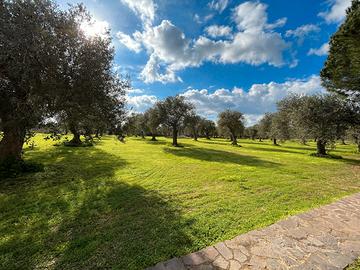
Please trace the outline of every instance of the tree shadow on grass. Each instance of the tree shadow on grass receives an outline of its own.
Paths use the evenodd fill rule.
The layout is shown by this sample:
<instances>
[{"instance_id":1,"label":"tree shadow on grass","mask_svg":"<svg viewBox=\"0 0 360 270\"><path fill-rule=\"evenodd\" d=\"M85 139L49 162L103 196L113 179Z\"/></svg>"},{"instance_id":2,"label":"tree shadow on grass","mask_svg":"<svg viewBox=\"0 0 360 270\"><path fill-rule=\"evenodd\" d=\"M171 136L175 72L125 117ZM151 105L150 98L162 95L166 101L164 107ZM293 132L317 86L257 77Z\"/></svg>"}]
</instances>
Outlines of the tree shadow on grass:
<instances>
[{"instance_id":1,"label":"tree shadow on grass","mask_svg":"<svg viewBox=\"0 0 360 270\"><path fill-rule=\"evenodd\" d=\"M244 144L244 145L246 148L247 149L259 151L280 153L284 153L301 154L306 154L301 152L296 151L288 150L286 146L279 145L272 147L250 146L248 146ZM312 149L307 149L310 150Z\"/></svg>"},{"instance_id":2,"label":"tree shadow on grass","mask_svg":"<svg viewBox=\"0 0 360 270\"><path fill-rule=\"evenodd\" d=\"M239 154L231 152L206 148L201 148L192 147L188 148L182 148L178 149L170 148L164 148L163 151L167 153L173 154L177 156L190 158L204 161L224 163L230 163L240 165L253 166L268 167L272 167L279 166L279 164L271 161L263 160L253 156Z\"/></svg>"},{"instance_id":3,"label":"tree shadow on grass","mask_svg":"<svg viewBox=\"0 0 360 270\"><path fill-rule=\"evenodd\" d=\"M12 179L6 183L0 180L0 210L2 217L0 224L0 233L3 237L0 243L0 268L7 269L104 269L108 268L129 269L142 269L163 260L188 252L191 242L184 232L185 223L174 203L156 192L122 182L120 177L116 178L116 169L126 166L126 161L96 148L74 148L60 147L46 152L33 153L31 159L46 163L45 172L24 176L18 179Z\"/></svg>"}]
</instances>

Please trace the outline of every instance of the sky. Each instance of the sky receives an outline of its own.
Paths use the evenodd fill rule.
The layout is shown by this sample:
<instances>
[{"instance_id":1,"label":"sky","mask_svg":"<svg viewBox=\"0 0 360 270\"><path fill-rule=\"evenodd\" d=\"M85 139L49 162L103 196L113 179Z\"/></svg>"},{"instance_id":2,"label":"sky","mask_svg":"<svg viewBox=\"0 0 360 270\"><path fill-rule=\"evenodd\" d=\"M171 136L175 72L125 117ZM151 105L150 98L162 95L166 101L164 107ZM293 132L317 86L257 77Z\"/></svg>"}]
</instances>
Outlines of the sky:
<instances>
[{"instance_id":1,"label":"sky","mask_svg":"<svg viewBox=\"0 0 360 270\"><path fill-rule=\"evenodd\" d=\"M133 111L142 112L153 105L157 101L169 96L178 94L183 95L196 105L197 112L207 118L216 120L217 114L226 109L238 110L245 114L247 125L255 124L265 112L276 111L276 102L290 93L309 94L326 92L321 86L319 74L328 53L328 41L344 19L346 9L351 5L351 0L266 0L250 1L228 0L81 0L95 19L91 26L84 26L84 31L91 35L104 33L105 29L110 29L115 50L114 68L121 74L130 76L133 88L127 92L128 105ZM56 0L61 8L67 8L68 4L77 4L78 0Z\"/></svg>"}]
</instances>

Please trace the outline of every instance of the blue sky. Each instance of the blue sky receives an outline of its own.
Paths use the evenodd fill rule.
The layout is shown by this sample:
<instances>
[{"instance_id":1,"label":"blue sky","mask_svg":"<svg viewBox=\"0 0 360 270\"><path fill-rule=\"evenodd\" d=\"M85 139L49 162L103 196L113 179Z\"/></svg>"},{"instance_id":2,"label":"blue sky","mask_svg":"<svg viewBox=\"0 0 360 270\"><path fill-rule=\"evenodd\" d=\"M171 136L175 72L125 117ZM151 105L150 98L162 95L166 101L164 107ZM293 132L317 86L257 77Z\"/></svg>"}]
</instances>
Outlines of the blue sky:
<instances>
[{"instance_id":1,"label":"blue sky","mask_svg":"<svg viewBox=\"0 0 360 270\"><path fill-rule=\"evenodd\" d=\"M129 74L132 80L133 90L128 93L129 107L136 111L143 111L158 100L170 95L182 94L195 104L199 113L211 119L216 119L216 114L225 109L234 109L242 111L246 116L248 125L256 122L265 112L275 110L277 101L290 93L310 94L323 92L318 75L327 56L329 38L336 30L344 18L346 9L352 0L295 0L291 1L277 0L248 1L226 0L82 0L96 21L93 27L98 31L106 27L110 28L116 53L114 65L119 72ZM60 7L65 8L67 3L73 4L79 2L72 0L58 0Z\"/></svg>"}]
</instances>

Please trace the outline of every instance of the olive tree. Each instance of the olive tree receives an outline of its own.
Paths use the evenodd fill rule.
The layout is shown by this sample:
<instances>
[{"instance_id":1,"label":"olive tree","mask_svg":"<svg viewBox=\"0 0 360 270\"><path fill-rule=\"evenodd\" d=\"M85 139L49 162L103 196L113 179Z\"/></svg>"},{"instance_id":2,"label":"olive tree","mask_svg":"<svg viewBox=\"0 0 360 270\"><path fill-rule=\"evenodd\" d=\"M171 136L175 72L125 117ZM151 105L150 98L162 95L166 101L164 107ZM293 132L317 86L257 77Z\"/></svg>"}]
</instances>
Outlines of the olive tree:
<instances>
[{"instance_id":1,"label":"olive tree","mask_svg":"<svg viewBox=\"0 0 360 270\"><path fill-rule=\"evenodd\" d=\"M158 132L158 129L161 123L161 116L159 111L157 107L156 106L151 108L150 108L144 113L144 117L146 122L147 127L150 132L152 136L152 141L156 141L156 136Z\"/></svg>"},{"instance_id":2,"label":"olive tree","mask_svg":"<svg viewBox=\"0 0 360 270\"><path fill-rule=\"evenodd\" d=\"M215 123L211 120L206 119L202 119L200 123L200 132L205 138L209 140L214 135L216 131L216 127Z\"/></svg>"},{"instance_id":3,"label":"olive tree","mask_svg":"<svg viewBox=\"0 0 360 270\"><path fill-rule=\"evenodd\" d=\"M348 120L350 117L351 111L346 101L333 95L316 95L312 96L290 96L287 101L281 104L282 108L286 109L289 114L289 118L292 123L291 125L297 127L296 132L300 132L301 135L306 134L307 137L316 138L317 146L317 155L322 156L327 155L326 146L329 144L334 143L337 138L344 133L348 126L347 118Z\"/></svg>"},{"instance_id":4,"label":"olive tree","mask_svg":"<svg viewBox=\"0 0 360 270\"><path fill-rule=\"evenodd\" d=\"M86 136L90 136L100 123L110 125L118 115L123 113L125 100L125 89L130 86L128 81L119 77L113 72L112 63L114 56L114 51L111 45L111 38L109 34L91 37L86 36L81 29L78 21L88 21L92 18L84 11L82 6L71 8L70 12L74 25L69 32L63 35L63 43L67 44L62 60L62 88L59 109L63 119L67 124L69 129L73 134L73 138L70 142L71 145L77 145L81 144L80 135L80 130L84 130Z\"/></svg>"},{"instance_id":5,"label":"olive tree","mask_svg":"<svg viewBox=\"0 0 360 270\"><path fill-rule=\"evenodd\" d=\"M155 106L159 112L161 119L161 123L168 127L172 129L172 139L173 137L172 146L178 146L177 138L180 127L184 124L185 118L193 112L194 105L189 102L185 100L185 97L177 95L178 96L171 96L162 101L157 102Z\"/></svg>"},{"instance_id":6,"label":"olive tree","mask_svg":"<svg viewBox=\"0 0 360 270\"><path fill-rule=\"evenodd\" d=\"M291 133L290 128L288 117L288 116L285 112L281 110L277 112L272 114L270 130L269 135L272 140L274 145L278 145L277 140L285 141L286 140L290 139L291 135L289 134Z\"/></svg>"},{"instance_id":7,"label":"olive tree","mask_svg":"<svg viewBox=\"0 0 360 270\"><path fill-rule=\"evenodd\" d=\"M258 134L260 142L263 139L270 138L271 136L271 130L273 114L269 113L266 113L260 120L258 124Z\"/></svg>"},{"instance_id":8,"label":"olive tree","mask_svg":"<svg viewBox=\"0 0 360 270\"><path fill-rule=\"evenodd\" d=\"M244 126L244 117L242 113L237 111L226 110L226 111L221 112L218 116L218 126L229 133L231 137L232 145L238 145L237 142L237 137L242 135L244 131L245 127Z\"/></svg>"},{"instance_id":9,"label":"olive tree","mask_svg":"<svg viewBox=\"0 0 360 270\"><path fill-rule=\"evenodd\" d=\"M21 160L22 149L27 131L34 127L51 113L54 107L59 81L58 69L60 64L61 55L64 45L60 41L60 29L68 29L68 15L59 11L52 1L26 1L16 0L14 1L0 1L0 117L2 125L3 137L0 143L0 162L9 159Z\"/></svg>"},{"instance_id":10,"label":"olive tree","mask_svg":"<svg viewBox=\"0 0 360 270\"><path fill-rule=\"evenodd\" d=\"M185 118L185 124L191 131L193 139L196 141L198 140L199 132L201 127L202 119L198 114L197 116L194 112L190 114Z\"/></svg>"}]
</instances>

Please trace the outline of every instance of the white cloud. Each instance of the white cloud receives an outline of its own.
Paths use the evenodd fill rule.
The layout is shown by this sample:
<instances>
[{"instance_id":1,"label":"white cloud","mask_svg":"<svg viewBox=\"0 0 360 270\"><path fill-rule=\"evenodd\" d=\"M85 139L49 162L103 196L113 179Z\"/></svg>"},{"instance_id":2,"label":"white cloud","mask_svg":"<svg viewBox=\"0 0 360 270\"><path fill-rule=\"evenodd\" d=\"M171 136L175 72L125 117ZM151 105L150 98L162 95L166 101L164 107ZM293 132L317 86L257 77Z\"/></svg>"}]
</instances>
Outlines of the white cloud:
<instances>
[{"instance_id":1,"label":"white cloud","mask_svg":"<svg viewBox=\"0 0 360 270\"><path fill-rule=\"evenodd\" d=\"M140 78L146 83L160 82L164 83L171 82L181 81L181 78L177 77L175 73L172 69L168 68L166 68L165 72L161 73L161 64L158 56L154 53L153 53L142 71L140 75Z\"/></svg>"},{"instance_id":2,"label":"white cloud","mask_svg":"<svg viewBox=\"0 0 360 270\"><path fill-rule=\"evenodd\" d=\"M130 109L135 112L143 112L154 105L158 100L156 96L150 95L141 95L137 96L127 96L127 104Z\"/></svg>"},{"instance_id":3,"label":"white cloud","mask_svg":"<svg viewBox=\"0 0 360 270\"><path fill-rule=\"evenodd\" d=\"M153 0L121 0L122 3L126 5L137 15L138 15L144 24L144 25L149 26L153 23L155 16L156 5L154 4Z\"/></svg>"},{"instance_id":4,"label":"white cloud","mask_svg":"<svg viewBox=\"0 0 360 270\"><path fill-rule=\"evenodd\" d=\"M259 32L264 31L264 29L272 30L273 29L284 26L287 22L287 18L283 18L279 19L274 23L270 24L268 22L267 9L268 5L258 2L247 1L241 4L234 8L233 19L237 26L240 31L251 32Z\"/></svg>"},{"instance_id":5,"label":"white cloud","mask_svg":"<svg viewBox=\"0 0 360 270\"><path fill-rule=\"evenodd\" d=\"M199 14L195 14L194 17L194 21L199 24L207 23L210 20L214 17L214 14L209 14L205 16L202 19Z\"/></svg>"},{"instance_id":6,"label":"white cloud","mask_svg":"<svg viewBox=\"0 0 360 270\"><path fill-rule=\"evenodd\" d=\"M227 0L213 0L207 5L212 9L218 11L220 13L221 13L225 10L228 5L229 1Z\"/></svg>"},{"instance_id":7,"label":"white cloud","mask_svg":"<svg viewBox=\"0 0 360 270\"><path fill-rule=\"evenodd\" d=\"M329 51L329 45L328 43L324 43L320 48L311 48L308 53L308 55L312 55L323 56L327 55Z\"/></svg>"},{"instance_id":8,"label":"white cloud","mask_svg":"<svg viewBox=\"0 0 360 270\"><path fill-rule=\"evenodd\" d=\"M319 16L324 18L327 23L338 23L342 21L345 18L346 14L346 10L351 4L351 0L331 0L330 3L329 9L327 11L319 13Z\"/></svg>"},{"instance_id":9,"label":"white cloud","mask_svg":"<svg viewBox=\"0 0 360 270\"><path fill-rule=\"evenodd\" d=\"M271 82L267 84L253 84L247 92L240 88L235 87L231 90L227 89L219 89L211 93L206 89L199 90L193 89L189 89L182 94L190 101L195 104L197 112L205 117L209 118L216 119L218 113L226 109L238 110L244 113L248 121L248 125L254 124L254 121L260 118L265 112L272 112L276 110L276 103L289 94L294 93L305 95L309 95L317 93L322 93L325 91L321 85L321 81L319 76L314 75L305 80L291 80L281 83Z\"/></svg>"},{"instance_id":10,"label":"white cloud","mask_svg":"<svg viewBox=\"0 0 360 270\"><path fill-rule=\"evenodd\" d=\"M215 41L203 36L201 36L194 40L187 39L183 32L168 20L163 20L160 25L147 29L143 32L136 35L136 40L142 42L151 55L147 64L141 74L141 78L148 83L157 81L166 82L173 82L179 80L179 77L175 75L176 71L189 67L198 67L205 61L225 63L239 63L241 62L253 65L269 64L275 66L280 66L284 64L283 55L283 51L287 49L288 45L282 38L280 34L273 31L267 31L272 26L268 23L266 10L267 6L257 2L246 2L235 8L233 17L238 27L239 31L233 34L230 39ZM211 27L205 30L213 36L221 34L224 35L230 32L231 28L224 26L220 27ZM162 74L158 72L162 69L166 72Z\"/></svg>"},{"instance_id":11,"label":"white cloud","mask_svg":"<svg viewBox=\"0 0 360 270\"><path fill-rule=\"evenodd\" d=\"M135 89L131 88L126 90L127 94L131 95L132 94L140 94L144 93L144 90L140 89Z\"/></svg>"},{"instance_id":12,"label":"white cloud","mask_svg":"<svg viewBox=\"0 0 360 270\"><path fill-rule=\"evenodd\" d=\"M301 40L303 40L305 36L309 35L310 33L319 32L320 30L320 29L317 25L311 24L307 24L305 25L299 26L299 27L293 30L287 30L285 35L286 37L290 37L292 36Z\"/></svg>"},{"instance_id":13,"label":"white cloud","mask_svg":"<svg viewBox=\"0 0 360 270\"><path fill-rule=\"evenodd\" d=\"M283 52L290 46L283 40L281 35L272 29L284 25L286 21L285 17L269 25L266 10L268 6L258 2L246 2L239 5L234 9L232 18L237 25L238 31L230 35L232 29L228 26L218 26L214 25L204 29L210 37L226 37L225 39L213 40L201 35L198 38L192 39L187 38L184 33L169 20L164 20L157 26L144 25L144 30L141 32L137 31L130 36L120 32L117 35L120 41L131 50L139 52L143 46L149 55L148 61L141 73L140 78L147 83L152 83L158 81L163 83L181 81L180 77L176 75L177 72L188 67L197 67L208 61L215 63L244 63L252 65L257 65L266 64L278 67L284 65Z\"/></svg>"},{"instance_id":14,"label":"white cloud","mask_svg":"<svg viewBox=\"0 0 360 270\"><path fill-rule=\"evenodd\" d=\"M209 36L214 38L219 37L227 37L231 36L232 28L228 26L210 25L212 26L208 26L205 30Z\"/></svg>"},{"instance_id":15,"label":"white cloud","mask_svg":"<svg viewBox=\"0 0 360 270\"><path fill-rule=\"evenodd\" d=\"M134 52L138 53L140 52L142 48L141 43L136 41L135 39L124 33L120 31L118 32L117 32L116 36L120 42L130 50L134 51Z\"/></svg>"}]
</instances>

